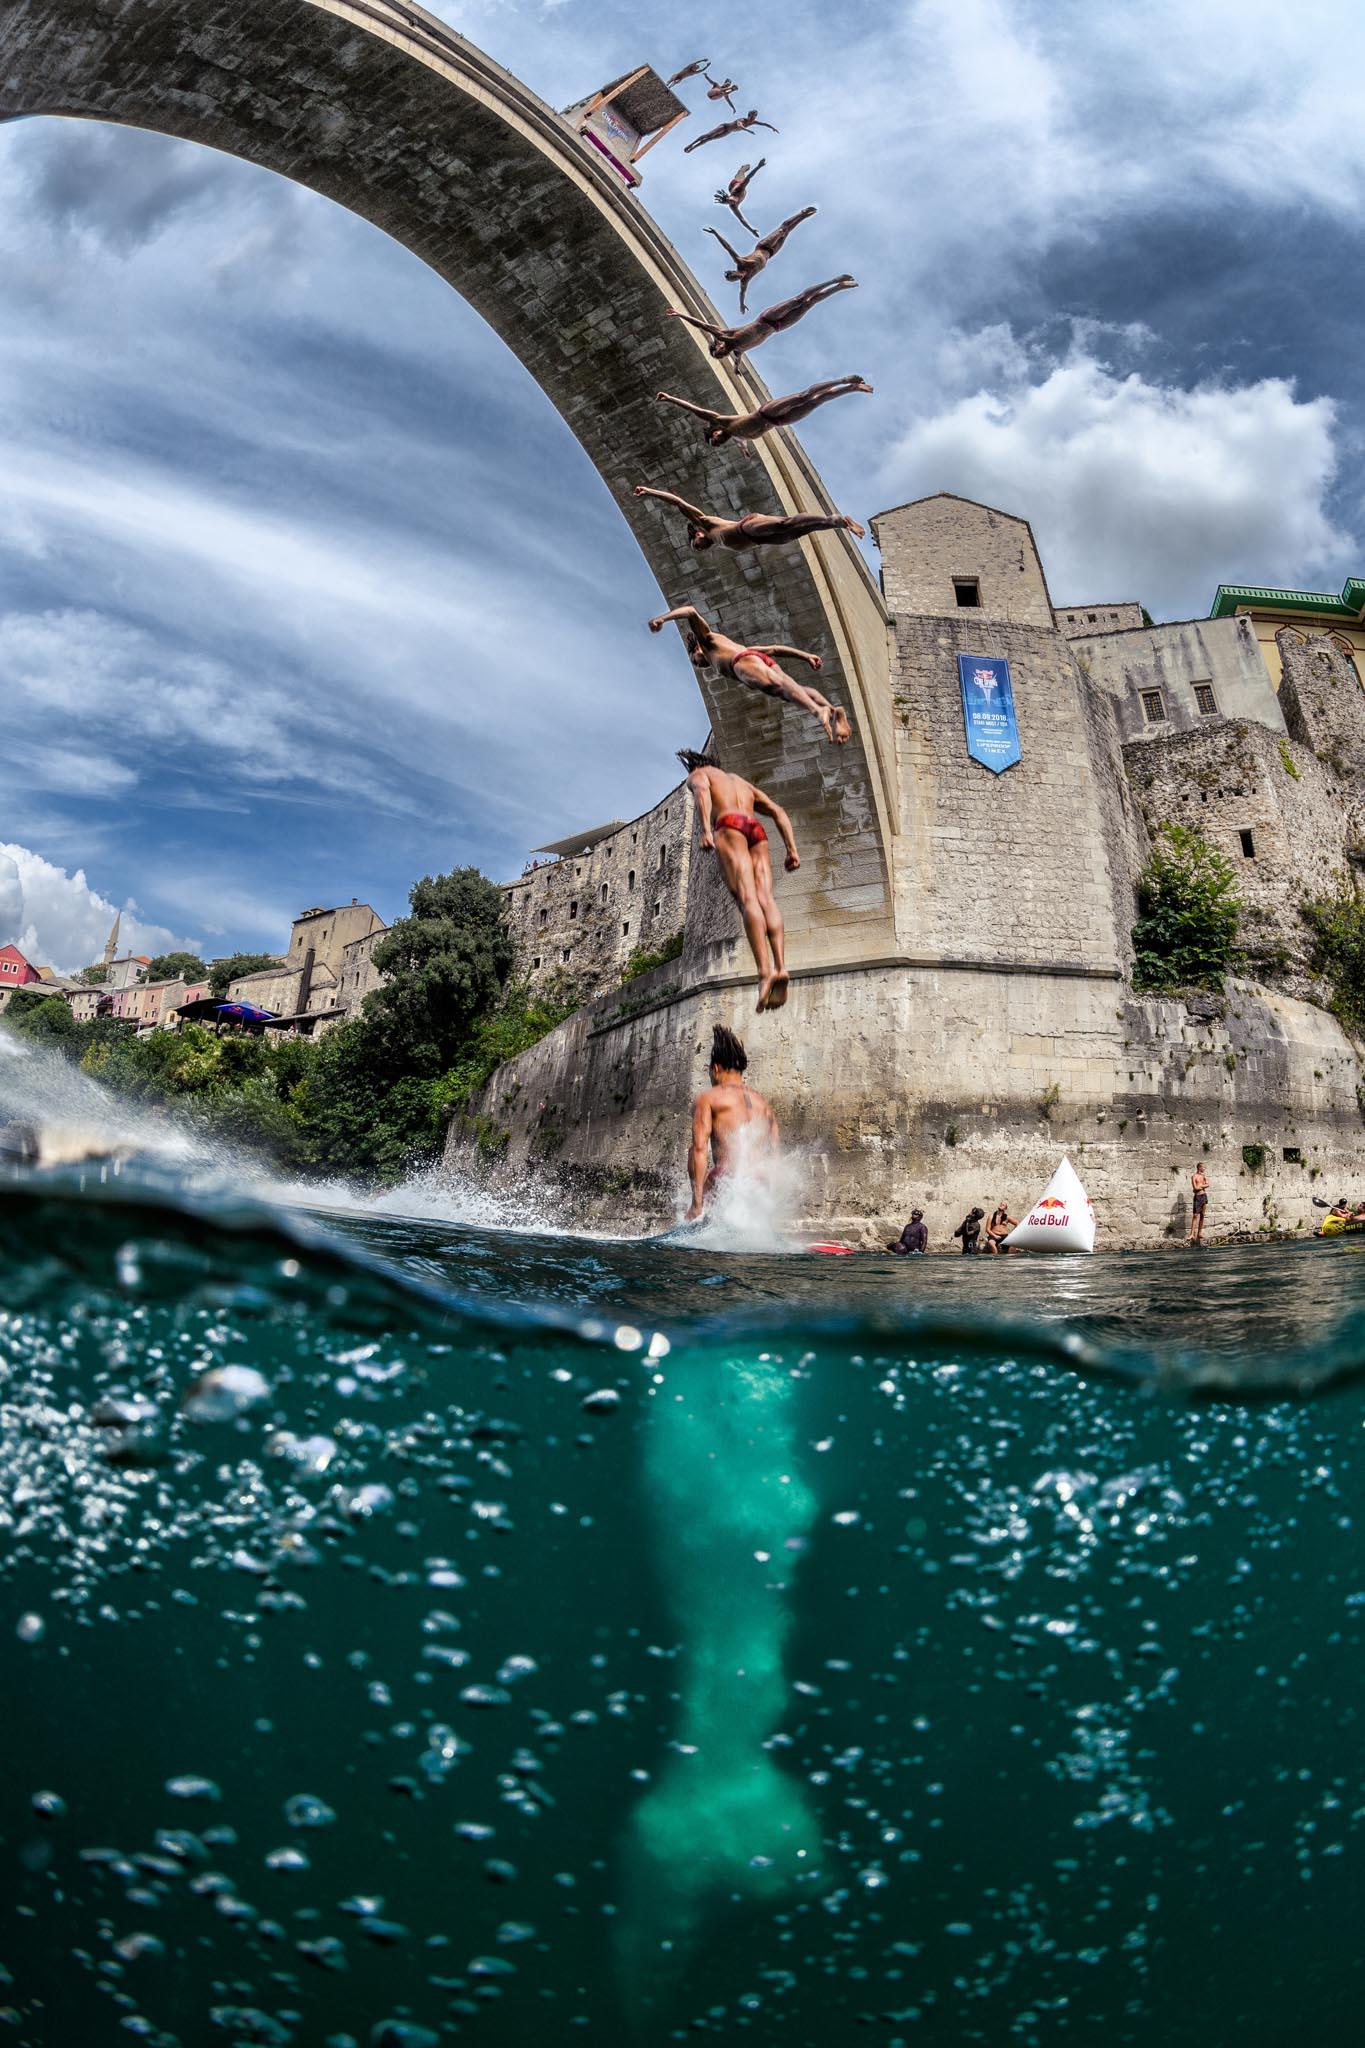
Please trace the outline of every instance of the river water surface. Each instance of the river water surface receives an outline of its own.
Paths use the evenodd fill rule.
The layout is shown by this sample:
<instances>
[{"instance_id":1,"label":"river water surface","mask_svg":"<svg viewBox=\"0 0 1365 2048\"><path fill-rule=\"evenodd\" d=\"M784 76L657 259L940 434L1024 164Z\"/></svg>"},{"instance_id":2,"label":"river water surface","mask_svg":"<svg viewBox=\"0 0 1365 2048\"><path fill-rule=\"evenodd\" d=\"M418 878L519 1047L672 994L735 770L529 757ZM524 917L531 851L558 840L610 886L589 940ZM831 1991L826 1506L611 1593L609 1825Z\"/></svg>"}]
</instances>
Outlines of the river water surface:
<instances>
[{"instance_id":1,"label":"river water surface","mask_svg":"<svg viewBox=\"0 0 1365 2048\"><path fill-rule=\"evenodd\" d=\"M1365 1265L1354 1242L1041 1261L826 1259L476 1228L444 1217L246 1202L166 1159L152 1166L0 1176L0 1583L4 1595L3 2012L16 2043L486 2044L885 2043L1357 2043L1365 1989L1365 1560L1361 1546Z\"/></svg>"}]
</instances>

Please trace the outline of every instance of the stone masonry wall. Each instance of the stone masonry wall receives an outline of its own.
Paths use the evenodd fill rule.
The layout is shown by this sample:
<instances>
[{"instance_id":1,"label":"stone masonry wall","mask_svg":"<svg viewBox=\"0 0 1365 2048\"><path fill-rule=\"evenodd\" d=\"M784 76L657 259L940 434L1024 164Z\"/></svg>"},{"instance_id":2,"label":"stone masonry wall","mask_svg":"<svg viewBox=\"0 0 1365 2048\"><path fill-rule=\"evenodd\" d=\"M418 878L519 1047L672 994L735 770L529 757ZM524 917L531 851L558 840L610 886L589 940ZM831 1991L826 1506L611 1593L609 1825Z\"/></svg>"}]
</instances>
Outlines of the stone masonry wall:
<instances>
[{"instance_id":1,"label":"stone masonry wall","mask_svg":"<svg viewBox=\"0 0 1365 2048\"><path fill-rule=\"evenodd\" d=\"M1144 624L1141 604L1132 600L1115 603L1094 603L1056 610L1054 622L1067 639L1142 628Z\"/></svg>"},{"instance_id":2,"label":"stone masonry wall","mask_svg":"<svg viewBox=\"0 0 1365 2048\"><path fill-rule=\"evenodd\" d=\"M1307 931L1298 909L1304 899L1335 895L1348 879L1345 812L1330 774L1304 744L1281 737L1252 722L1220 720L1204 731L1173 735L1164 741L1130 743L1125 751L1134 794L1151 831L1166 822L1195 828L1233 863L1243 904L1242 940L1252 963L1290 977L1286 984L1304 995L1316 992L1308 971Z\"/></svg>"},{"instance_id":3,"label":"stone masonry wall","mask_svg":"<svg viewBox=\"0 0 1365 2048\"><path fill-rule=\"evenodd\" d=\"M588 1007L495 1076L448 1142L449 1170L522 1195L549 1224L643 1231L672 1224L685 1202L689 1102L704 1080L712 1024L726 1022L747 1040L752 1081L770 1097L799 1168L790 1224L795 1233L877 1245L899 1230L912 1205L925 1207L933 1249L946 1249L966 1208L1005 1197L1019 1215L1067 1153L1096 1204L1099 1248L1159 1241L1188 1229L1189 1171L1203 1158L1214 1181L1210 1231L1313 1228L1313 1192L1365 1194L1360 1157L1359 1060L1334 1017L1253 984L1232 984L1226 1001L1135 999L1119 983L1051 974L886 968L798 976L787 1009L756 1024L744 989L670 994L666 969ZM495 1163L482 1157L479 1138L494 1137Z\"/></svg>"},{"instance_id":4,"label":"stone masonry wall","mask_svg":"<svg viewBox=\"0 0 1365 2048\"><path fill-rule=\"evenodd\" d=\"M626 962L637 947L654 952L683 930L693 841L691 800L683 783L645 814L604 838L586 852L551 861L503 888L508 920L517 951L517 972L537 987L551 983L571 989L582 1001L619 986Z\"/></svg>"},{"instance_id":5,"label":"stone masonry wall","mask_svg":"<svg viewBox=\"0 0 1365 2048\"><path fill-rule=\"evenodd\" d=\"M1240 618L1171 623L1128 630L1073 635L1072 648L1086 681L1111 697L1116 704L1125 739L1159 738L1171 732L1203 728L1212 717L1253 718L1275 731L1284 730L1284 719L1249 620ZM1212 688L1215 707L1213 714L1202 711L1195 693L1200 683ZM1162 716L1154 722L1143 703L1143 693L1159 693Z\"/></svg>"},{"instance_id":6,"label":"stone masonry wall","mask_svg":"<svg viewBox=\"0 0 1365 2048\"><path fill-rule=\"evenodd\" d=\"M1004 621L1052 629L1054 622L1047 586L1028 521L945 492L877 515L870 523L883 559L883 587L888 610L894 615L920 614L941 615L960 609L953 579L975 579L979 587L979 607L965 608L967 617L984 612Z\"/></svg>"},{"instance_id":7,"label":"stone masonry wall","mask_svg":"<svg viewBox=\"0 0 1365 2048\"><path fill-rule=\"evenodd\" d=\"M1119 972L1130 915L1117 909L1110 849L1123 830L1117 773L1102 776L1093 757L1092 722L1066 642L1053 628L1004 623L981 612L961 611L949 617L896 617L894 699L899 717L905 828L898 843L898 927L902 949L913 957L991 962L1012 961ZM1022 751L1021 764L998 775L968 758L956 658L963 653L1008 657Z\"/></svg>"},{"instance_id":8,"label":"stone masonry wall","mask_svg":"<svg viewBox=\"0 0 1365 2048\"><path fill-rule=\"evenodd\" d=\"M1327 634L1303 635L1288 629L1277 636L1282 664L1280 702L1288 731L1326 764L1335 782L1365 776L1365 691L1353 664Z\"/></svg>"}]
</instances>

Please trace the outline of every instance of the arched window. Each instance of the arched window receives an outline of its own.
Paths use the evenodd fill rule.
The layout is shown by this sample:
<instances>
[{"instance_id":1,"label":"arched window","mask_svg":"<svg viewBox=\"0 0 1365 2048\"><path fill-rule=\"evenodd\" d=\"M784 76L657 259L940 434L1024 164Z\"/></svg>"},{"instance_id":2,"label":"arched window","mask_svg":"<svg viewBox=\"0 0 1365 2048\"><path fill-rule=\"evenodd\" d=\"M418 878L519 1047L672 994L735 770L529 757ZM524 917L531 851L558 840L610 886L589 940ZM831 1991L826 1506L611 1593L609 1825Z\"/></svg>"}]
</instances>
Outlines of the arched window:
<instances>
[{"instance_id":1,"label":"arched window","mask_svg":"<svg viewBox=\"0 0 1365 2048\"><path fill-rule=\"evenodd\" d=\"M1329 636L1333 648L1347 661L1358 682L1360 679L1356 656L1356 650L1352 644L1342 636L1337 634L1333 634Z\"/></svg>"}]
</instances>

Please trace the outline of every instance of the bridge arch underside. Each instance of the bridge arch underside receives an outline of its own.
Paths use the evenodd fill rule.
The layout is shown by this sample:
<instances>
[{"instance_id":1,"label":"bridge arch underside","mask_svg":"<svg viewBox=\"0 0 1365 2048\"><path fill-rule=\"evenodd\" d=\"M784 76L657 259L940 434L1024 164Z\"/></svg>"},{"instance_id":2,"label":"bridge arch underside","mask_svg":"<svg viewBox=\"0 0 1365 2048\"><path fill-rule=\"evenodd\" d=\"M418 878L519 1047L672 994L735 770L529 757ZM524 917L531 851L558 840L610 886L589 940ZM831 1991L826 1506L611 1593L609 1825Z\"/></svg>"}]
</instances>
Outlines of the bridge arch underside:
<instances>
[{"instance_id":1,"label":"bridge arch underside","mask_svg":"<svg viewBox=\"0 0 1365 2048\"><path fill-rule=\"evenodd\" d=\"M477 310L524 363L580 440L628 520L669 602L692 599L739 637L811 647L825 658L821 686L850 712L856 739L841 751L828 746L812 720L705 677L701 694L725 759L788 806L803 844L803 869L783 886L788 925L810 961L846 961L886 952L892 937L888 839L897 824L885 615L865 565L845 535L826 536L758 558L692 554L681 523L631 496L636 481L654 481L719 510L827 509L830 501L794 436L769 436L757 452L706 449L696 422L653 401L659 387L725 411L753 403L757 383L714 363L683 323L663 318L668 304L716 317L699 285L637 202L615 187L557 115L473 47L414 9L375 0L8 0L0 16L0 120L40 115L101 119L196 141L278 172L367 218L430 266Z\"/></svg>"}]
</instances>

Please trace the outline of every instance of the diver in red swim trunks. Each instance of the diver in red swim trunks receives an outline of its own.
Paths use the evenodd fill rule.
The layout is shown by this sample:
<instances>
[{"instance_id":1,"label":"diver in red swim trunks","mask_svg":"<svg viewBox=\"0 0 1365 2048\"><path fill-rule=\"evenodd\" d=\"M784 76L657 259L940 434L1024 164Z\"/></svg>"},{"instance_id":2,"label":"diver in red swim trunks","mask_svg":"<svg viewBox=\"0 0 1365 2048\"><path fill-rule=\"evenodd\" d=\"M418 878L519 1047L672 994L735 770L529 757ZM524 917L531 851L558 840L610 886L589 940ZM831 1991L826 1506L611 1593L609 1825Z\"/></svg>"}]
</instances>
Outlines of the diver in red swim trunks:
<instances>
[{"instance_id":1,"label":"diver in red swim trunks","mask_svg":"<svg viewBox=\"0 0 1365 2048\"><path fill-rule=\"evenodd\" d=\"M781 1008L787 1000L789 979L784 956L784 924L773 895L771 854L766 831L757 814L769 816L785 844L785 869L792 873L801 865L791 824L784 809L740 776L725 771L712 756L682 749L677 756L688 773L688 785L698 809L702 849L715 851L726 885L738 906L760 978L758 1012Z\"/></svg>"},{"instance_id":2,"label":"diver in red swim trunks","mask_svg":"<svg viewBox=\"0 0 1365 2048\"><path fill-rule=\"evenodd\" d=\"M721 1181L742 1168L761 1163L763 1155L777 1151L780 1140L777 1120L765 1099L743 1081L748 1059L742 1042L726 1026L714 1026L708 1088L694 1099L689 1165L692 1198L687 1220L697 1220Z\"/></svg>"},{"instance_id":3,"label":"diver in red swim trunks","mask_svg":"<svg viewBox=\"0 0 1365 2048\"><path fill-rule=\"evenodd\" d=\"M713 628L694 605L679 605L648 622L650 632L659 632L670 620L686 624L689 656L696 668L710 668L766 695L778 697L817 717L828 739L839 745L847 744L853 731L845 710L835 706L821 692L796 682L774 659L779 654L806 662L817 673L823 665L820 655L778 644L745 646Z\"/></svg>"}]
</instances>

